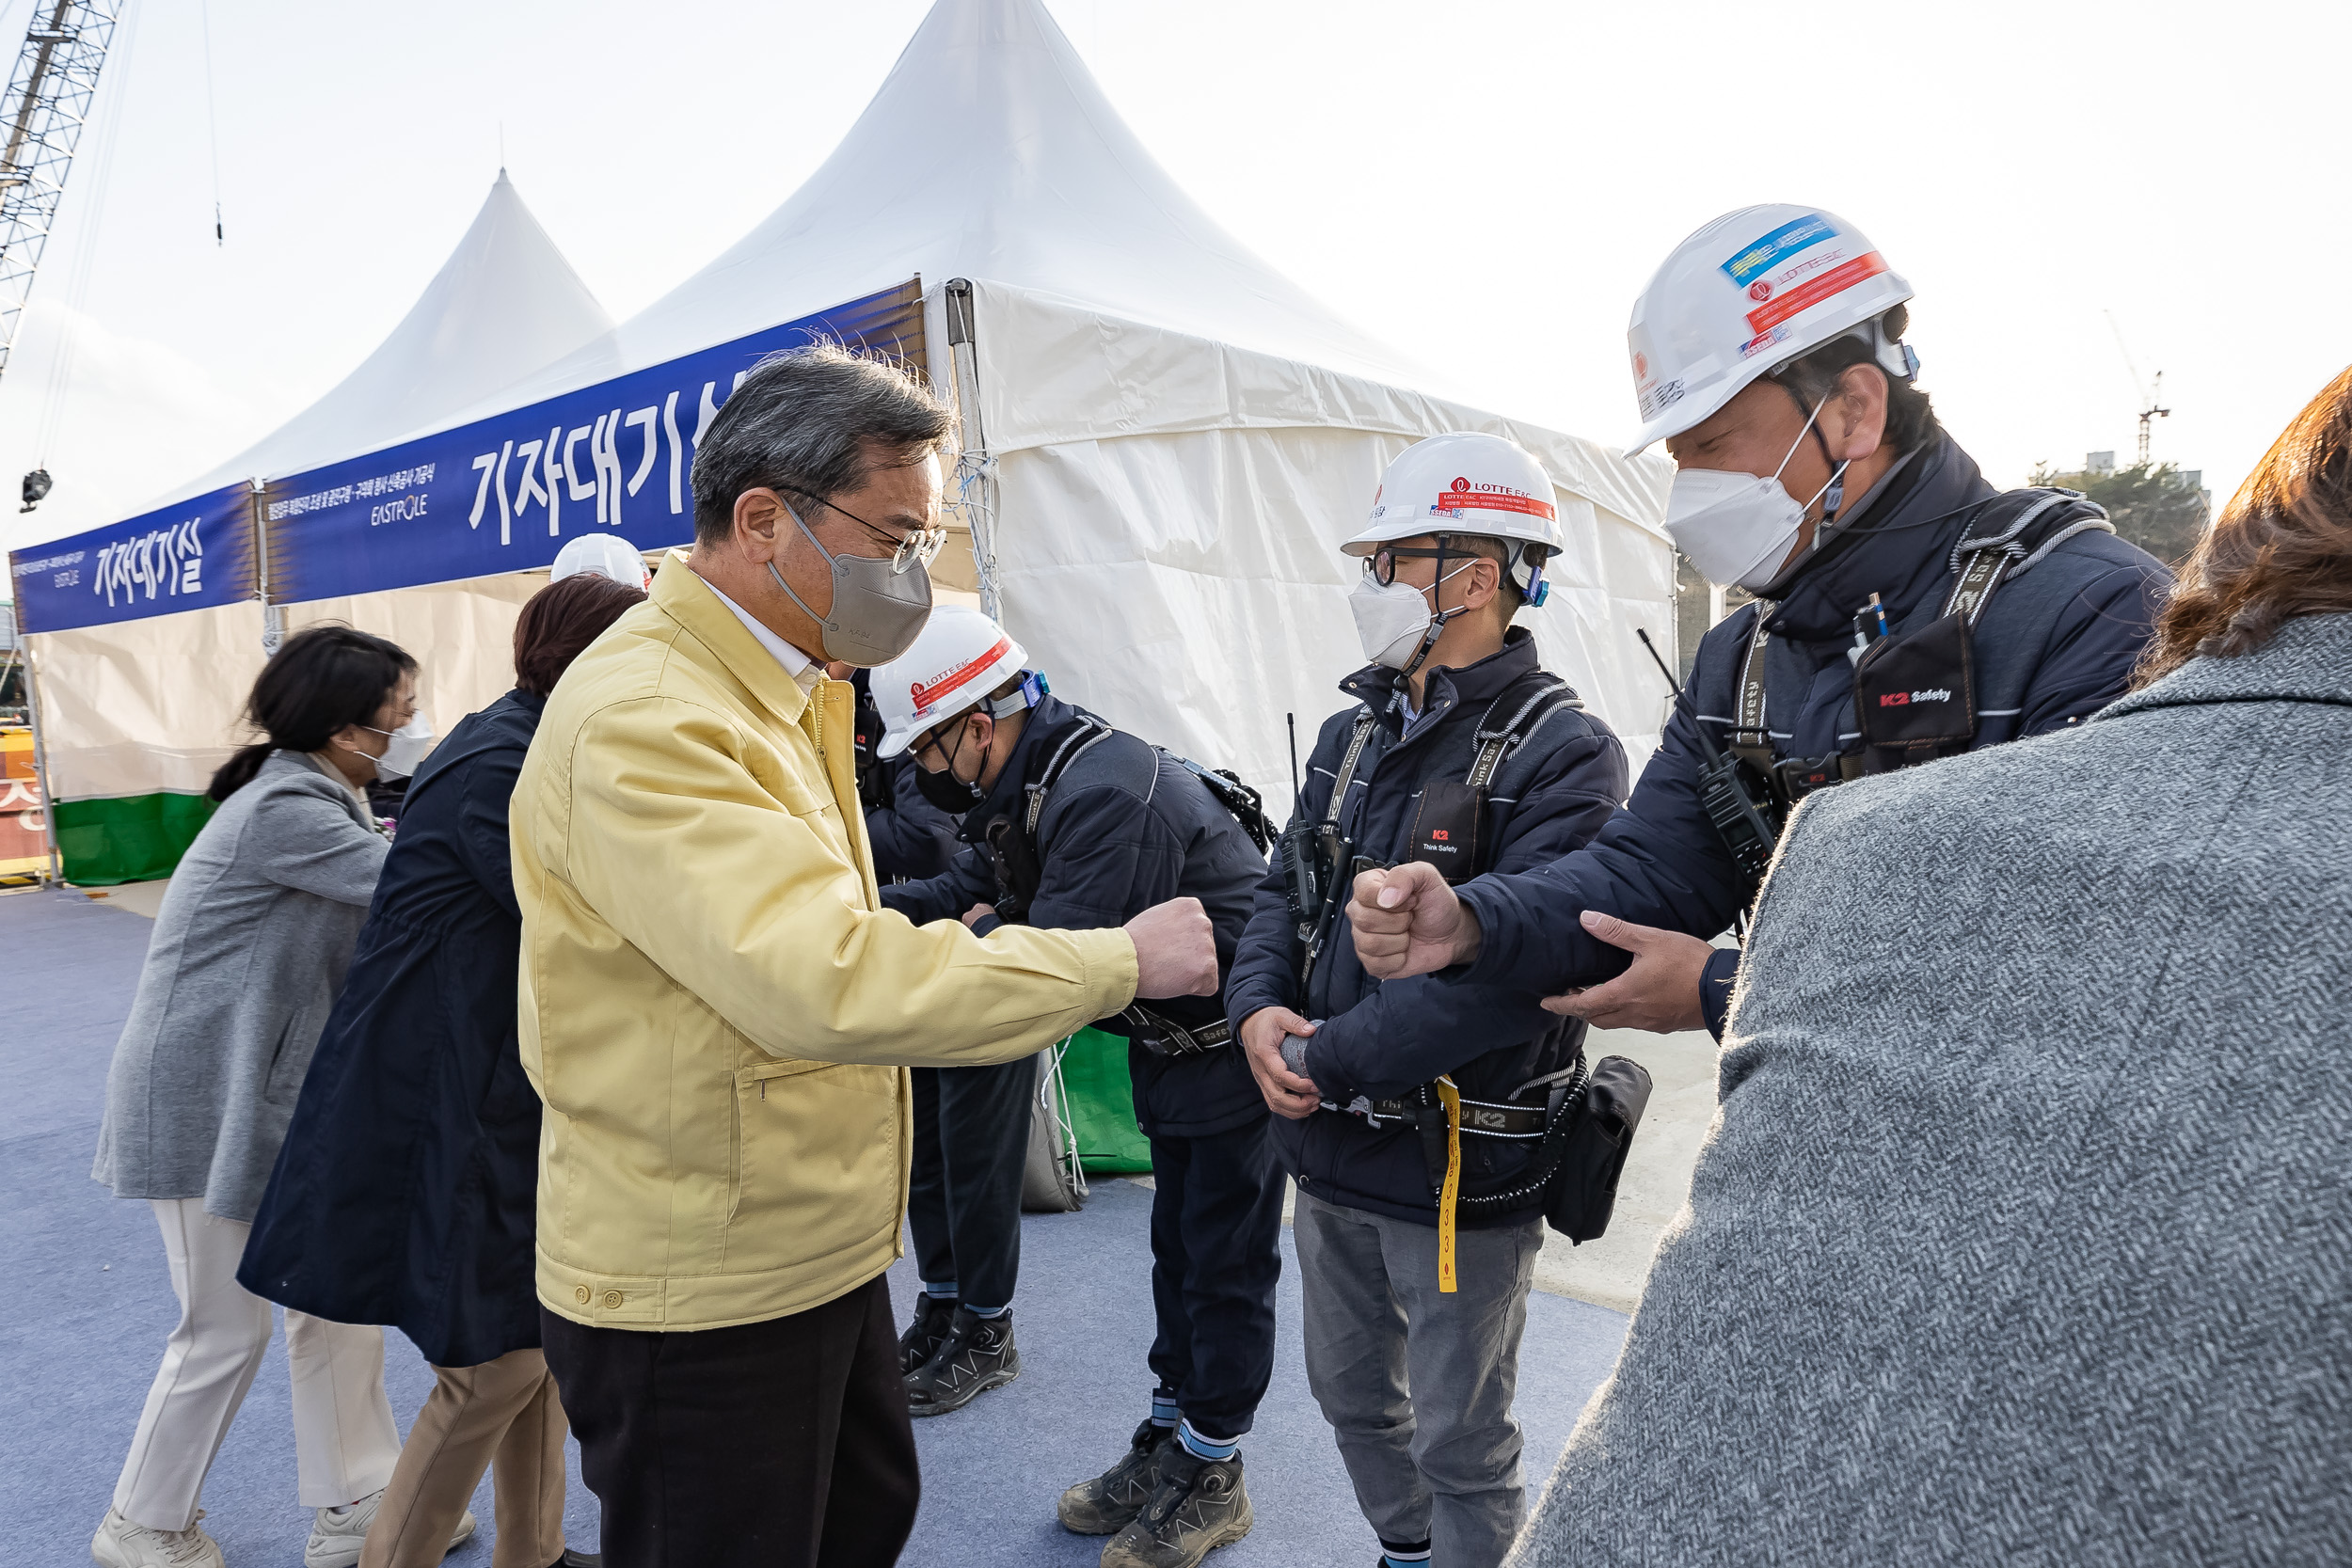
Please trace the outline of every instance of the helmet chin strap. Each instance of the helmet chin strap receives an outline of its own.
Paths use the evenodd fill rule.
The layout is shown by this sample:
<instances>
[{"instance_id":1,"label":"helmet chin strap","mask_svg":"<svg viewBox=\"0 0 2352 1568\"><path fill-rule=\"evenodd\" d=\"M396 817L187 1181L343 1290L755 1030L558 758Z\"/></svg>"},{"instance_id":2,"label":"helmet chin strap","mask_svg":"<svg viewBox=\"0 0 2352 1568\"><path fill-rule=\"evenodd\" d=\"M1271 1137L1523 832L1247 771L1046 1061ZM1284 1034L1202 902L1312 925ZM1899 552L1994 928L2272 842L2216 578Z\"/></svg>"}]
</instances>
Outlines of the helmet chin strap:
<instances>
[{"instance_id":1,"label":"helmet chin strap","mask_svg":"<svg viewBox=\"0 0 2352 1568\"><path fill-rule=\"evenodd\" d=\"M1424 591L1431 595L1432 611L1430 623L1414 655L1393 678L1397 689L1404 689L1413 673L1430 655L1448 623L1468 610L1468 605L1458 605L1450 610L1437 609L1437 600L1447 576L1445 566L1447 546L1450 535L1441 532L1435 535L1438 546L1435 559L1436 573L1431 587Z\"/></svg>"}]
</instances>

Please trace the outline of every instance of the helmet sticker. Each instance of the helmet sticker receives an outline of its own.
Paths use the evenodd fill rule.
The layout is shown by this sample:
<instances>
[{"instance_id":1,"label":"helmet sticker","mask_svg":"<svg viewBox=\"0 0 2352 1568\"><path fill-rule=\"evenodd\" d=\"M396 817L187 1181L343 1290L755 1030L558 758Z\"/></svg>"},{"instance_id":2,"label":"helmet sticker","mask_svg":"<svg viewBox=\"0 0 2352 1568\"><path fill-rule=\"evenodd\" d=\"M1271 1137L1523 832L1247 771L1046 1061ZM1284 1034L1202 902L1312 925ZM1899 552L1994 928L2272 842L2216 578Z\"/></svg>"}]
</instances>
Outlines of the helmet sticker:
<instances>
[{"instance_id":1,"label":"helmet sticker","mask_svg":"<svg viewBox=\"0 0 2352 1568\"><path fill-rule=\"evenodd\" d=\"M958 688L993 664L1011 649L1010 638L1003 636L984 653L954 669L941 673L927 682L911 684L911 693L918 713L929 709L937 699Z\"/></svg>"},{"instance_id":2,"label":"helmet sticker","mask_svg":"<svg viewBox=\"0 0 2352 1568\"><path fill-rule=\"evenodd\" d=\"M1838 232L1820 214L1813 214L1782 226L1763 235L1720 264L1721 269L1736 283L1745 286L1786 258L1824 240L1836 237Z\"/></svg>"},{"instance_id":3,"label":"helmet sticker","mask_svg":"<svg viewBox=\"0 0 2352 1568\"><path fill-rule=\"evenodd\" d=\"M1881 254L1873 250L1810 277L1745 315L1751 328L1760 334L1852 286L1888 270Z\"/></svg>"}]
</instances>

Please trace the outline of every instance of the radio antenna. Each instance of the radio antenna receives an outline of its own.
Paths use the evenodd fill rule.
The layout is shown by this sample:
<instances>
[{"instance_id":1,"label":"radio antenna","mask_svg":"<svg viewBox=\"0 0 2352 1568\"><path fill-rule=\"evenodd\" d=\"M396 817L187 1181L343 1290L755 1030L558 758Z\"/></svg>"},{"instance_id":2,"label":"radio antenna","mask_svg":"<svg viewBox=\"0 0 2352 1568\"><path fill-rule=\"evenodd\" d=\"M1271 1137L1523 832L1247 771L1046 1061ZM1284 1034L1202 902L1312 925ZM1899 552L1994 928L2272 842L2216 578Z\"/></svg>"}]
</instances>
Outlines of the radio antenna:
<instances>
[{"instance_id":1,"label":"radio antenna","mask_svg":"<svg viewBox=\"0 0 2352 1568\"><path fill-rule=\"evenodd\" d=\"M1295 800L1299 799L1303 787L1300 775L1296 741L1295 718L1295 713L1286 713L1286 721L1289 732L1291 768L1293 774Z\"/></svg>"},{"instance_id":2,"label":"radio antenna","mask_svg":"<svg viewBox=\"0 0 2352 1568\"><path fill-rule=\"evenodd\" d=\"M1645 629L1636 627L1636 635L1666 678L1670 690L1678 694L1681 683L1674 676L1671 669L1660 654Z\"/></svg>"}]
</instances>

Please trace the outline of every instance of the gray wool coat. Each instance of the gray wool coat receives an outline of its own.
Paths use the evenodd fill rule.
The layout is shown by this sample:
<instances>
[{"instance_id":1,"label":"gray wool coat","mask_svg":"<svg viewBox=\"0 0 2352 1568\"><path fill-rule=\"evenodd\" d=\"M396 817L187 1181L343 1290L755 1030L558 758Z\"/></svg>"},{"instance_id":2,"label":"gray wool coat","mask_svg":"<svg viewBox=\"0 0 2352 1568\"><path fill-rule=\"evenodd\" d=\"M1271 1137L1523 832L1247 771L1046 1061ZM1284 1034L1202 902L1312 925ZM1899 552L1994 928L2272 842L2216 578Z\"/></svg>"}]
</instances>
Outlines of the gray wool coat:
<instances>
[{"instance_id":1,"label":"gray wool coat","mask_svg":"<svg viewBox=\"0 0 2352 1568\"><path fill-rule=\"evenodd\" d=\"M1614 1374L1589 1404L1512 1560L1522 1568L1746 1564L2313 1565L2352 1561L2352 614L2296 619L2251 656L2197 659L2077 728L1822 792L1798 812L1763 893L1720 1064L1720 1104L1684 1211L1667 1231Z\"/></svg>"},{"instance_id":2,"label":"gray wool coat","mask_svg":"<svg viewBox=\"0 0 2352 1568\"><path fill-rule=\"evenodd\" d=\"M183 855L161 906L132 1008L112 1062L93 1177L125 1198L203 1198L206 1213L250 1223L266 1186L317 1040L346 974L389 846L352 790L301 752L273 752L255 779L224 801Z\"/></svg>"}]
</instances>

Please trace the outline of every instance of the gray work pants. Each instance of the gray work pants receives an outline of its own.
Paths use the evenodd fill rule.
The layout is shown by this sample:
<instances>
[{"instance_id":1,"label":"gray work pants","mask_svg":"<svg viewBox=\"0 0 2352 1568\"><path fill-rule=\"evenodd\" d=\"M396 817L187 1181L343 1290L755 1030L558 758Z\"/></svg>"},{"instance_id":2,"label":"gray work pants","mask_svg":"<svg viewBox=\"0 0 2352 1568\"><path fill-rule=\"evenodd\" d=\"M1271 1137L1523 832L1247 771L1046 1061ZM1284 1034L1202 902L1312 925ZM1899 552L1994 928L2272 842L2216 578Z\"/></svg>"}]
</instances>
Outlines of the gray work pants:
<instances>
[{"instance_id":1,"label":"gray work pants","mask_svg":"<svg viewBox=\"0 0 2352 1568\"><path fill-rule=\"evenodd\" d=\"M1541 1220L1498 1229L1460 1230L1456 1240L1457 1292L1438 1291L1437 1228L1327 1203L1300 1192L1294 1228L1304 1305L1304 1344L1310 1386L1334 1433L1362 1513L1384 1543L1399 1545L1430 1540L1434 1568L1493 1568L1502 1562L1526 1517L1521 1430L1511 1410L1528 1294L1542 1239Z\"/></svg>"}]
</instances>

